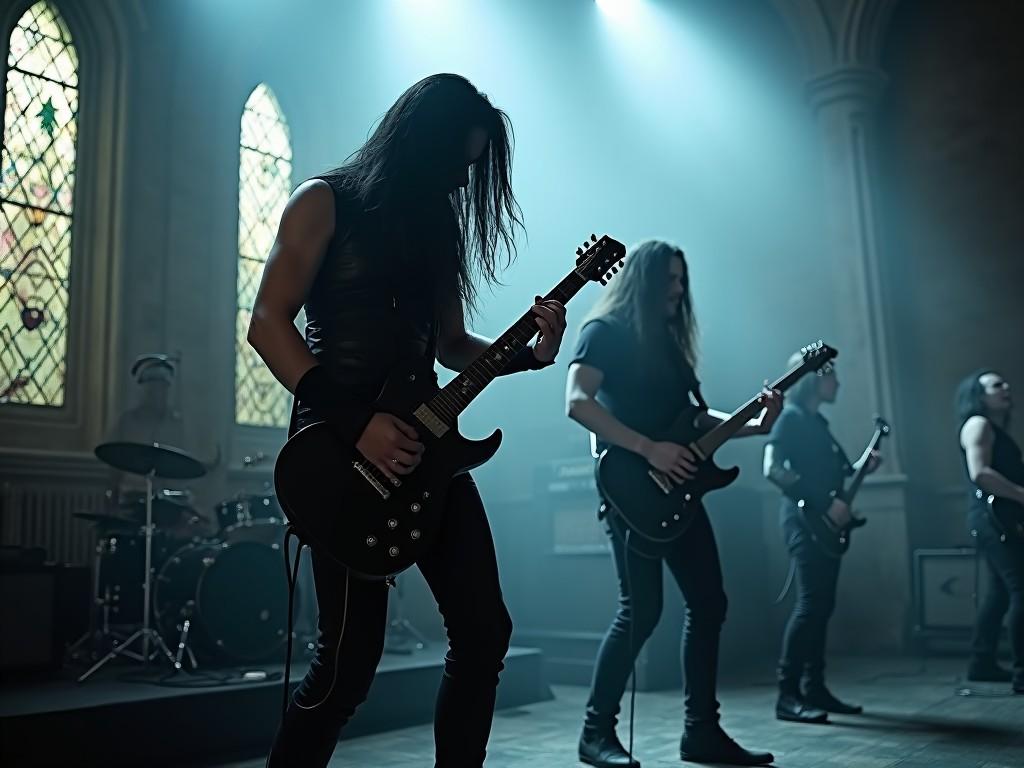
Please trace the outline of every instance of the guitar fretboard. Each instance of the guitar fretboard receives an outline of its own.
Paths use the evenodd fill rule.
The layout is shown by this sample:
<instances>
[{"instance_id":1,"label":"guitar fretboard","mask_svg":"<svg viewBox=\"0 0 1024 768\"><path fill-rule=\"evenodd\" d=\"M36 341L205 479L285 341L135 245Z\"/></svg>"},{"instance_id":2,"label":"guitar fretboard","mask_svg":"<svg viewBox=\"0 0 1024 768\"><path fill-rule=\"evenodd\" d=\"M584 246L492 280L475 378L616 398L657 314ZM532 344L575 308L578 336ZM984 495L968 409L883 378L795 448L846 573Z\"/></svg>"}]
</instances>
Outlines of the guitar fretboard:
<instances>
[{"instance_id":1,"label":"guitar fretboard","mask_svg":"<svg viewBox=\"0 0 1024 768\"><path fill-rule=\"evenodd\" d=\"M472 401L505 367L529 342L537 334L536 315L531 311L527 312L497 339L469 366L438 392L428 405L433 412L448 424L452 424L458 416ZM553 299L565 304L586 284L587 280L574 269L545 296L544 300Z\"/></svg>"},{"instance_id":2,"label":"guitar fretboard","mask_svg":"<svg viewBox=\"0 0 1024 768\"><path fill-rule=\"evenodd\" d=\"M750 400L735 411L726 419L696 441L697 446L704 456L710 456L723 444L732 437L762 410L763 406L760 401L760 394ZM813 369L810 363L804 362L791 370L781 378L767 387L770 389L785 392L806 373Z\"/></svg>"}]
</instances>

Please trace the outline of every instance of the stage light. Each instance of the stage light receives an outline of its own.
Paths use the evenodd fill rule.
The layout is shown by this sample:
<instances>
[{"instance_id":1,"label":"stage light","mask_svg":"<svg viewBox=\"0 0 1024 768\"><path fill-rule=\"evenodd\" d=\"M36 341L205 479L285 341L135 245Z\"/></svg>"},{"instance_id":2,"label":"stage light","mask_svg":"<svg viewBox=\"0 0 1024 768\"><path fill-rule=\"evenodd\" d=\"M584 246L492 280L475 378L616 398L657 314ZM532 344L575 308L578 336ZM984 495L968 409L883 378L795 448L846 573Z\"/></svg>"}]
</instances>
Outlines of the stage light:
<instances>
[{"instance_id":1,"label":"stage light","mask_svg":"<svg viewBox=\"0 0 1024 768\"><path fill-rule=\"evenodd\" d=\"M596 0L597 6L601 12L610 17L616 19L621 19L630 12L637 3L637 0Z\"/></svg>"}]
</instances>

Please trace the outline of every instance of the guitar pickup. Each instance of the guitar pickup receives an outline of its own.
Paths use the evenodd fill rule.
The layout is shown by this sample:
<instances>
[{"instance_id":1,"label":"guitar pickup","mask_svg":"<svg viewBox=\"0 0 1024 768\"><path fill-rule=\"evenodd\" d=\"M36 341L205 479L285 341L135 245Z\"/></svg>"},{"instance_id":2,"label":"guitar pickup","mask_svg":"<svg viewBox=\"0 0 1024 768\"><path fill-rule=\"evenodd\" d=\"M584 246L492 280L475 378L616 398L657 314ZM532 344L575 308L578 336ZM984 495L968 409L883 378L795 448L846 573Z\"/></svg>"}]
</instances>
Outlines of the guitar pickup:
<instances>
[{"instance_id":1,"label":"guitar pickup","mask_svg":"<svg viewBox=\"0 0 1024 768\"><path fill-rule=\"evenodd\" d=\"M449 426L442 421L425 403L416 409L413 414L426 429L431 432L435 438L441 438L448 432Z\"/></svg>"},{"instance_id":2,"label":"guitar pickup","mask_svg":"<svg viewBox=\"0 0 1024 768\"><path fill-rule=\"evenodd\" d=\"M667 495L671 493L673 489L673 484L669 476L661 472L649 468L648 473L649 476L663 493Z\"/></svg>"}]
</instances>

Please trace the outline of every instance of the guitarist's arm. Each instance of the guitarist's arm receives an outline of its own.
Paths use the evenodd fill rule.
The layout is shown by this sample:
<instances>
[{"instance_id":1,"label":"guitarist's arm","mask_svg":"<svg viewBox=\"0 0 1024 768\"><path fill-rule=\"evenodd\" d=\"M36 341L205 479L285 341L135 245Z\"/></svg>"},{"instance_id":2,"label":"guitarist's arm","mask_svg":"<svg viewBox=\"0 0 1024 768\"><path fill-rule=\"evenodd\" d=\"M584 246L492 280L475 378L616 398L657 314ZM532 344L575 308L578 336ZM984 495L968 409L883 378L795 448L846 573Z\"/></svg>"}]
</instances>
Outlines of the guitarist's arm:
<instances>
[{"instance_id":1,"label":"guitarist's arm","mask_svg":"<svg viewBox=\"0 0 1024 768\"><path fill-rule=\"evenodd\" d=\"M1024 504L1024 488L1010 480L991 466L992 450L995 435L990 422L981 416L971 416L961 429L960 440L965 451L968 471L971 481L986 493Z\"/></svg>"},{"instance_id":2,"label":"guitarist's arm","mask_svg":"<svg viewBox=\"0 0 1024 768\"><path fill-rule=\"evenodd\" d=\"M648 461L654 468L666 473L679 482L691 478L696 470L693 453L687 448L674 443L654 441L624 424L597 400L596 396L604 379L604 373L599 368L580 363L572 363L569 368L566 393L566 405L567 415L598 436L602 441L640 455Z\"/></svg>"},{"instance_id":3,"label":"guitarist's arm","mask_svg":"<svg viewBox=\"0 0 1024 768\"><path fill-rule=\"evenodd\" d=\"M457 372L464 370L491 345L493 341L466 329L463 305L461 297L455 296L447 302L441 314L437 344L437 359L445 368ZM500 375L541 368L551 364L559 349L566 325L565 308L560 302L552 300L541 301L539 295L531 311L535 314L540 337L535 345L526 347L505 368Z\"/></svg>"},{"instance_id":4,"label":"guitarist's arm","mask_svg":"<svg viewBox=\"0 0 1024 768\"><path fill-rule=\"evenodd\" d=\"M294 321L310 290L336 226L334 196L328 184L321 180L311 180L299 186L288 201L259 286L247 335L247 339L283 386L317 411L335 430L341 439L356 448L389 477L410 472L419 462L423 448L411 427L390 414L373 413L372 405L359 399L340 382L333 380L310 352Z\"/></svg>"},{"instance_id":5,"label":"guitarist's arm","mask_svg":"<svg viewBox=\"0 0 1024 768\"><path fill-rule=\"evenodd\" d=\"M733 435L732 439L753 436L763 436L769 434L784 404L783 395L777 390L767 390L763 393L765 407L757 417L751 419ZM710 431L731 416L724 412L709 408L700 412L695 420L695 426L702 431Z\"/></svg>"}]
</instances>

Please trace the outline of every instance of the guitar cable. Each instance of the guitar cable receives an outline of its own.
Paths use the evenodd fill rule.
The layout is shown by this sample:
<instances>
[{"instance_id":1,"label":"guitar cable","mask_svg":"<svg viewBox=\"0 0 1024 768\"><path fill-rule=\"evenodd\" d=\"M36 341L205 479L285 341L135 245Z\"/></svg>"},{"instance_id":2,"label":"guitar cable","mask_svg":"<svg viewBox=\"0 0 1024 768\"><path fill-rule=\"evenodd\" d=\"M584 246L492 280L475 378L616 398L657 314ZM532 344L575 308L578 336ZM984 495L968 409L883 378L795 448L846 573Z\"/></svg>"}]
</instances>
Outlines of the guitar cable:
<instances>
[{"instance_id":1,"label":"guitar cable","mask_svg":"<svg viewBox=\"0 0 1024 768\"><path fill-rule=\"evenodd\" d=\"M289 591L288 609L287 645L285 665L284 684L282 708L282 724L287 710L290 682L290 677L293 647L294 606L294 596L302 553L305 544L295 532L293 527L290 523L287 527L284 542L284 559ZM291 563L290 540L294 537L298 545L294 566Z\"/></svg>"}]
</instances>

